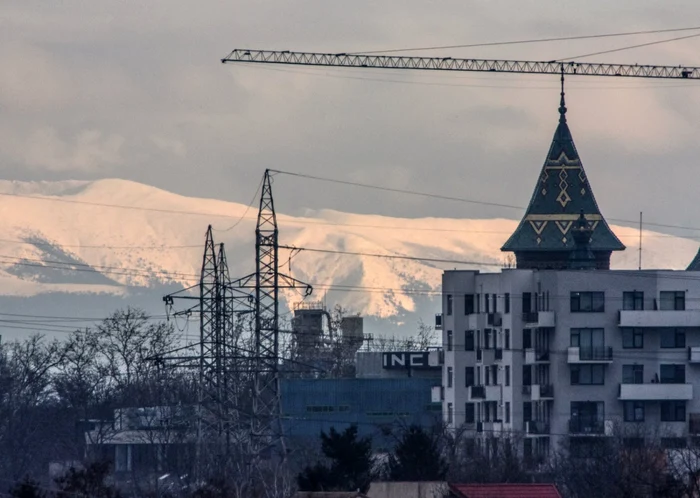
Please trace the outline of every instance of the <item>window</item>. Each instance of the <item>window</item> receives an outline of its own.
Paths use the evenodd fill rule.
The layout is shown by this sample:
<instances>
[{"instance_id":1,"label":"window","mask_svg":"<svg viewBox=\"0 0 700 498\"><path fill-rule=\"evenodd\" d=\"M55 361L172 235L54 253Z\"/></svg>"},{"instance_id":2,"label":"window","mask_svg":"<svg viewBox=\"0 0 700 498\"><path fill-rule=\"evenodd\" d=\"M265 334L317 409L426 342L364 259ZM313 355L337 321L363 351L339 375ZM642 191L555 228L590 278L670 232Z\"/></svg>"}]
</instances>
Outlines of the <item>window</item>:
<instances>
[{"instance_id":1,"label":"window","mask_svg":"<svg viewBox=\"0 0 700 498\"><path fill-rule=\"evenodd\" d=\"M570 346L580 348L579 354L581 358L595 358L605 353L605 348L604 329L600 328L572 328L570 331Z\"/></svg>"},{"instance_id":2,"label":"window","mask_svg":"<svg viewBox=\"0 0 700 498\"><path fill-rule=\"evenodd\" d=\"M582 364L580 365L571 365L570 370L570 377L571 385L604 385L604 365L600 364Z\"/></svg>"},{"instance_id":3,"label":"window","mask_svg":"<svg viewBox=\"0 0 700 498\"><path fill-rule=\"evenodd\" d=\"M473 424L475 421L475 405L476 404L467 402L465 405L465 423L468 424Z\"/></svg>"},{"instance_id":4,"label":"window","mask_svg":"<svg viewBox=\"0 0 700 498\"><path fill-rule=\"evenodd\" d=\"M475 347L474 331L472 330L468 330L466 331L465 332L465 351L474 351Z\"/></svg>"},{"instance_id":5,"label":"window","mask_svg":"<svg viewBox=\"0 0 700 498\"><path fill-rule=\"evenodd\" d=\"M532 375L530 365L523 365L522 369L523 369L522 375L523 381L522 379L522 384L527 386L532 385Z\"/></svg>"},{"instance_id":6,"label":"window","mask_svg":"<svg viewBox=\"0 0 700 498\"><path fill-rule=\"evenodd\" d=\"M660 404L660 409L661 413L660 420L663 422L684 422L686 419L686 401L662 401Z\"/></svg>"},{"instance_id":7,"label":"window","mask_svg":"<svg viewBox=\"0 0 700 498\"><path fill-rule=\"evenodd\" d=\"M637 328L624 328L623 331L623 348L628 349L643 349L644 345L644 338L643 329Z\"/></svg>"},{"instance_id":8,"label":"window","mask_svg":"<svg viewBox=\"0 0 700 498\"><path fill-rule=\"evenodd\" d=\"M640 401L625 401L623 406L624 412L624 421L629 422L643 422L645 418L644 402Z\"/></svg>"},{"instance_id":9,"label":"window","mask_svg":"<svg viewBox=\"0 0 700 498\"><path fill-rule=\"evenodd\" d=\"M523 402L523 420L526 421L531 421L532 419L532 402Z\"/></svg>"},{"instance_id":10,"label":"window","mask_svg":"<svg viewBox=\"0 0 700 498\"><path fill-rule=\"evenodd\" d=\"M448 330L447 333L447 342L446 347L447 351L452 351L453 349L453 332L450 330Z\"/></svg>"},{"instance_id":11,"label":"window","mask_svg":"<svg viewBox=\"0 0 700 498\"><path fill-rule=\"evenodd\" d=\"M475 385L475 376L474 367L465 367L465 386L467 387Z\"/></svg>"},{"instance_id":12,"label":"window","mask_svg":"<svg viewBox=\"0 0 700 498\"><path fill-rule=\"evenodd\" d=\"M531 293L523 293L522 296L522 312L525 313L529 313L532 311L531 308Z\"/></svg>"},{"instance_id":13,"label":"window","mask_svg":"<svg viewBox=\"0 0 700 498\"><path fill-rule=\"evenodd\" d=\"M498 385L498 366L496 365L492 365L492 377L493 385Z\"/></svg>"},{"instance_id":14,"label":"window","mask_svg":"<svg viewBox=\"0 0 700 498\"><path fill-rule=\"evenodd\" d=\"M685 310L685 291L660 291L660 310Z\"/></svg>"},{"instance_id":15,"label":"window","mask_svg":"<svg viewBox=\"0 0 700 498\"><path fill-rule=\"evenodd\" d=\"M630 292L623 292L623 310L644 310L644 304L643 299L644 293L640 291L632 291Z\"/></svg>"},{"instance_id":16,"label":"window","mask_svg":"<svg viewBox=\"0 0 700 498\"><path fill-rule=\"evenodd\" d=\"M604 292L571 292L570 297L570 312L605 312L604 303Z\"/></svg>"},{"instance_id":17,"label":"window","mask_svg":"<svg viewBox=\"0 0 700 498\"><path fill-rule=\"evenodd\" d=\"M332 405L310 405L305 407L307 412L316 413L325 413L334 412L336 408Z\"/></svg>"},{"instance_id":18,"label":"window","mask_svg":"<svg viewBox=\"0 0 700 498\"><path fill-rule=\"evenodd\" d=\"M660 364L660 383L665 384L674 384L685 383L685 364Z\"/></svg>"},{"instance_id":19,"label":"window","mask_svg":"<svg viewBox=\"0 0 700 498\"><path fill-rule=\"evenodd\" d=\"M604 414L604 402L596 402L588 401L580 402L571 402L571 426L572 432L602 432L603 428Z\"/></svg>"},{"instance_id":20,"label":"window","mask_svg":"<svg viewBox=\"0 0 700 498\"><path fill-rule=\"evenodd\" d=\"M449 388L453 387L453 369L452 367L448 367L447 370L447 387Z\"/></svg>"},{"instance_id":21,"label":"window","mask_svg":"<svg viewBox=\"0 0 700 498\"><path fill-rule=\"evenodd\" d=\"M480 294L477 293L475 296L476 308L476 313L480 313Z\"/></svg>"},{"instance_id":22,"label":"window","mask_svg":"<svg viewBox=\"0 0 700 498\"><path fill-rule=\"evenodd\" d=\"M506 365L505 368L505 386L510 386L510 365Z\"/></svg>"},{"instance_id":23,"label":"window","mask_svg":"<svg viewBox=\"0 0 700 498\"><path fill-rule=\"evenodd\" d=\"M493 310L494 314L498 312L497 299L497 294L492 294Z\"/></svg>"},{"instance_id":24,"label":"window","mask_svg":"<svg viewBox=\"0 0 700 498\"><path fill-rule=\"evenodd\" d=\"M532 347L532 338L531 329L524 329L523 332L523 349L527 349Z\"/></svg>"},{"instance_id":25,"label":"window","mask_svg":"<svg viewBox=\"0 0 700 498\"><path fill-rule=\"evenodd\" d=\"M643 365L635 365L623 365L622 384L643 384Z\"/></svg>"},{"instance_id":26,"label":"window","mask_svg":"<svg viewBox=\"0 0 700 498\"><path fill-rule=\"evenodd\" d=\"M660 348L685 348L686 340L685 330L678 328L660 328Z\"/></svg>"},{"instance_id":27,"label":"window","mask_svg":"<svg viewBox=\"0 0 700 498\"><path fill-rule=\"evenodd\" d=\"M505 329L504 332L504 349L508 350L509 348L510 350L510 329Z\"/></svg>"},{"instance_id":28,"label":"window","mask_svg":"<svg viewBox=\"0 0 700 498\"><path fill-rule=\"evenodd\" d=\"M504 298L504 312L505 314L509 314L510 312L510 293L505 293Z\"/></svg>"},{"instance_id":29,"label":"window","mask_svg":"<svg viewBox=\"0 0 700 498\"><path fill-rule=\"evenodd\" d=\"M510 423L510 402L505 402L505 423Z\"/></svg>"},{"instance_id":30,"label":"window","mask_svg":"<svg viewBox=\"0 0 700 498\"><path fill-rule=\"evenodd\" d=\"M474 300L475 297L474 294L466 294L465 297L465 315L469 315L474 313L475 309L475 305Z\"/></svg>"},{"instance_id":31,"label":"window","mask_svg":"<svg viewBox=\"0 0 700 498\"><path fill-rule=\"evenodd\" d=\"M446 315L452 315L453 311L453 296L448 294L446 297Z\"/></svg>"},{"instance_id":32,"label":"window","mask_svg":"<svg viewBox=\"0 0 700 498\"><path fill-rule=\"evenodd\" d=\"M453 422L453 403L448 403L447 406L447 422L448 424L452 424Z\"/></svg>"},{"instance_id":33,"label":"window","mask_svg":"<svg viewBox=\"0 0 700 498\"><path fill-rule=\"evenodd\" d=\"M490 314L490 305L489 294L485 293L484 296L484 312L488 314L489 312Z\"/></svg>"},{"instance_id":34,"label":"window","mask_svg":"<svg viewBox=\"0 0 700 498\"><path fill-rule=\"evenodd\" d=\"M490 385L490 377L491 369L488 367L490 366L485 366L484 373L484 385Z\"/></svg>"}]
</instances>

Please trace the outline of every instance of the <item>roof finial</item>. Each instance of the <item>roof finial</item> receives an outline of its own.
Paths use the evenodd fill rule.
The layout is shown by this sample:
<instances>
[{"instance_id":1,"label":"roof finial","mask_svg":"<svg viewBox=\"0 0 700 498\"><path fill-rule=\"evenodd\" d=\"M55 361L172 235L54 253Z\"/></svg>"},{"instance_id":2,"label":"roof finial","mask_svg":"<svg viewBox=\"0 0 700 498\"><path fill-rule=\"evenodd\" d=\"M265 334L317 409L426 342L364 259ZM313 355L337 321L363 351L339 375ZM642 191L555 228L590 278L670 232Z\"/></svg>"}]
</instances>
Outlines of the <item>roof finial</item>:
<instances>
[{"instance_id":1,"label":"roof finial","mask_svg":"<svg viewBox=\"0 0 700 498\"><path fill-rule=\"evenodd\" d=\"M565 116L567 109L565 105L564 78L564 66L565 65L561 64L561 94L559 111L560 115L560 123L566 123L566 118Z\"/></svg>"}]
</instances>

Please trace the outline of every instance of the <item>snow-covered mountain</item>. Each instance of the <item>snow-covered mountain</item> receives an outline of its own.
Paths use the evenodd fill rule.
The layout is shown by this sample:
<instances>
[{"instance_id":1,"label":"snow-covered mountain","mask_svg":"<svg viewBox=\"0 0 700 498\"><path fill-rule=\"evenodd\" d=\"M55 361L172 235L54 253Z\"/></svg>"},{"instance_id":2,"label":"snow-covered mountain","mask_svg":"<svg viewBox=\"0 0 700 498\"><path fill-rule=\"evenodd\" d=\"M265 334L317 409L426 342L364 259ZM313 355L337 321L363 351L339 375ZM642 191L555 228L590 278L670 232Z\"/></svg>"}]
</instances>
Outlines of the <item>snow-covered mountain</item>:
<instances>
[{"instance_id":1,"label":"snow-covered mountain","mask_svg":"<svg viewBox=\"0 0 700 498\"><path fill-rule=\"evenodd\" d=\"M218 200L185 197L145 185L123 180L112 179L89 182L0 182L0 311L26 307L26 299L40 299L42 309L57 301L62 309L84 310L92 308L96 295L116 308L138 296L137 302L150 309L161 308L160 295L181 286L189 286L197 279L207 224L213 224L216 242L225 243L232 276L242 276L253 271L255 207ZM499 248L518 223L511 219L405 219L322 210L296 217L278 213L281 243L294 246L364 253L414 256L426 258L487 262L495 265L479 267L484 271L495 271L506 258ZM289 259L289 251L281 251L284 271L315 285L318 299L324 298L328 305L340 304L363 315L402 323L432 314L437 304L433 293L439 290L442 269L456 267L452 264L301 251ZM644 230L644 268L684 268L697 251L698 242ZM636 268L638 230L634 228L612 226L629 249L612 257L614 268ZM286 294L289 301L298 299L293 293Z\"/></svg>"}]
</instances>

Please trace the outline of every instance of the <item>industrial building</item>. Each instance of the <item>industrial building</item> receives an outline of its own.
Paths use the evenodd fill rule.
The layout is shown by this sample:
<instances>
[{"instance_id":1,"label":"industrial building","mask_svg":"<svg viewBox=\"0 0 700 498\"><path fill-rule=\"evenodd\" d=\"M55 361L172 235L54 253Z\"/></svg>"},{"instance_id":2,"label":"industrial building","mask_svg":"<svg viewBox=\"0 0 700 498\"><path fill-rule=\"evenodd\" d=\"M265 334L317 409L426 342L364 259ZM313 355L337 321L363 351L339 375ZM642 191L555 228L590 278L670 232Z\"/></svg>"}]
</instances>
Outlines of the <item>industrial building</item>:
<instances>
[{"instance_id":1,"label":"industrial building","mask_svg":"<svg viewBox=\"0 0 700 498\"><path fill-rule=\"evenodd\" d=\"M569 130L562 90L558 127L525 215L501 250L515 253L516 266L494 274L475 271L446 271L443 275L442 314L435 323L441 327L444 347L443 384L443 419L452 427L464 427L478 439L509 434L516 436L524 455L536 461L547 457L559 442L566 440L572 448L586 447L598 438L622 435L642 444L645 437L658 437L667 448L684 446L689 436L700 435L700 402L697 391L700 380L700 272L662 270L610 271L610 253L625 249L602 217Z\"/></svg>"}]
</instances>

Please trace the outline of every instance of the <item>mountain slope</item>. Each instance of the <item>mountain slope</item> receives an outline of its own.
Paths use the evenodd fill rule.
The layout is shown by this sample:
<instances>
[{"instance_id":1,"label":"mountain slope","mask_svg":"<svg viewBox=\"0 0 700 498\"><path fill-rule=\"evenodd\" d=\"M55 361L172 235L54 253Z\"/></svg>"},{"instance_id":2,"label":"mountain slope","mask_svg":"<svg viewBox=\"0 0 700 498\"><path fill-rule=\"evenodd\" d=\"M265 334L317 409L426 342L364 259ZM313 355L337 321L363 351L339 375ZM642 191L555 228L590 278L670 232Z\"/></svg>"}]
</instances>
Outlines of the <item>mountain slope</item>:
<instances>
[{"instance_id":1,"label":"mountain slope","mask_svg":"<svg viewBox=\"0 0 700 498\"><path fill-rule=\"evenodd\" d=\"M130 181L111 179L92 182L0 182L0 296L27 296L59 292L123 296L143 288L157 292L164 284L188 286L196 282L201 263L203 239L208 223L214 225L216 242L224 242L234 277L253 272L255 211L241 204L210 199L189 198ZM279 214L280 242L287 245L341 251L492 263L479 269L494 272L507 256L498 249L516 227L516 220L424 219L403 219L323 210L298 217ZM290 259L289 251L281 251L282 270L316 286L315 296L326 297L329 306L337 302L364 315L401 320L433 302L443 268L478 266L301 251ZM644 230L644 268L684 268L697 251L697 242ZM629 249L612 257L614 268L637 268L637 230L612 226ZM290 291L286 296L290 303L300 298ZM28 196L48 196L52 201ZM103 204L124 206L117 209Z\"/></svg>"}]
</instances>

